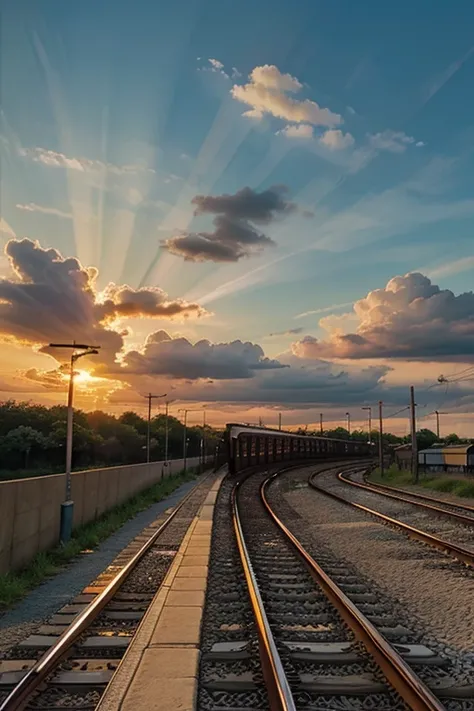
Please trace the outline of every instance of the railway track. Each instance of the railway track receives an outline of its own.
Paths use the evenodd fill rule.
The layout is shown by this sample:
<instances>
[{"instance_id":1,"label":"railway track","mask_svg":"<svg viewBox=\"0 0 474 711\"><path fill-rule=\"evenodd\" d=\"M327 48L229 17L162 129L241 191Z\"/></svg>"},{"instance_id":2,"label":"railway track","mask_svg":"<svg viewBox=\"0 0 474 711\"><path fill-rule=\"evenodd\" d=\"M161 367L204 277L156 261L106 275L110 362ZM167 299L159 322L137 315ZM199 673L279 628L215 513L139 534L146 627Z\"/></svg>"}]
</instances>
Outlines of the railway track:
<instances>
[{"instance_id":1,"label":"railway track","mask_svg":"<svg viewBox=\"0 0 474 711\"><path fill-rule=\"evenodd\" d=\"M418 642L416 633L401 627L374 594L346 564L325 553L316 560L289 529L272 505L269 493L273 479L288 468L269 476L256 474L241 478L234 487L229 480L219 495L223 497L218 507L203 635L203 651L200 674L199 711L265 709L291 711L295 709L378 709L462 709L462 696L474 690L456 686L445 669L450 662ZM236 536L221 539L230 522Z\"/></svg>"},{"instance_id":2,"label":"railway track","mask_svg":"<svg viewBox=\"0 0 474 711\"><path fill-rule=\"evenodd\" d=\"M0 657L0 711L15 711L19 709L55 709L68 707L90 711L96 707L141 621L164 579L188 527L214 480L212 473L199 482L174 509L165 511L163 515L138 535L117 557L94 582L54 615L38 631L18 644Z\"/></svg>"},{"instance_id":3,"label":"railway track","mask_svg":"<svg viewBox=\"0 0 474 711\"><path fill-rule=\"evenodd\" d=\"M472 531L467 528L473 525L474 519L458 511L451 510L423 502L412 500L405 496L377 490L363 482L351 479L347 472L335 472L338 482L366 492L374 498L394 500L400 504L411 506L424 512L429 512L430 516L421 518L423 528L413 525L413 520L420 521L420 515L413 516L409 509L405 511L394 509L399 518L368 505L373 500L355 501L347 498L333 488L317 484L317 474L310 475L308 482L312 488L346 505L357 508L406 533L409 537L422 542L445 553L468 566L474 567L474 550L461 544L472 539ZM445 517L456 523L456 527L439 524L433 525L433 515ZM352 467L351 471L352 475L364 476L366 469L358 467ZM437 535L441 532L443 536Z\"/></svg>"}]
</instances>

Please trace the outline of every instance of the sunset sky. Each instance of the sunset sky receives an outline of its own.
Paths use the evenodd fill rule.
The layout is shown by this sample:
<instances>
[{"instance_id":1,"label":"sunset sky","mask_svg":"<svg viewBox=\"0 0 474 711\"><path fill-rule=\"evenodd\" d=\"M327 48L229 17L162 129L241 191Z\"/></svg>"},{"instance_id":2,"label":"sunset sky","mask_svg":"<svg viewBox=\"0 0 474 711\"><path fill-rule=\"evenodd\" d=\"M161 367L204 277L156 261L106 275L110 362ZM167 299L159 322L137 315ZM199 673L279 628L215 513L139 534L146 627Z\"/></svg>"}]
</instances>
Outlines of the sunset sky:
<instances>
[{"instance_id":1,"label":"sunset sky","mask_svg":"<svg viewBox=\"0 0 474 711\"><path fill-rule=\"evenodd\" d=\"M45 348L49 342L75 340L101 346L100 355L81 360L75 405L114 412L145 409L144 393L167 393L173 408L206 406L210 424L240 420L276 425L281 410L284 426L318 423L320 411L333 426L343 424L348 410L356 427L366 420L361 407L384 400L388 430L407 434L409 385L416 385L419 425L435 428L434 410L443 411L442 430L474 437L474 222L474 5L466 2L351 0L184 0L180 2L105 0L6 0L1 24L0 203L0 398L64 404L68 378L60 367L65 355ZM451 382L438 384L441 373Z\"/></svg>"}]
</instances>

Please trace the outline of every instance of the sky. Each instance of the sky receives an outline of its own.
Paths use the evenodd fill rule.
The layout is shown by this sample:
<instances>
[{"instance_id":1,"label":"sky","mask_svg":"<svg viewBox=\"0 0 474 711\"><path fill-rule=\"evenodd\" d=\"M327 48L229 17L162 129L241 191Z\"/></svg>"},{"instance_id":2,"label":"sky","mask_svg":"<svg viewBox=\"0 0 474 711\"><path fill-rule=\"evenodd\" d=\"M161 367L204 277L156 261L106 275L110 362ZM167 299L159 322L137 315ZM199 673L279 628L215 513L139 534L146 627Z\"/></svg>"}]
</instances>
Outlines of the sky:
<instances>
[{"instance_id":1,"label":"sky","mask_svg":"<svg viewBox=\"0 0 474 711\"><path fill-rule=\"evenodd\" d=\"M392 432L408 433L409 385L416 386L419 426L435 427L435 410L442 411L442 430L474 437L474 98L474 5L461 0L452 3L321 0L250 0L113 1L6 0L3 4L0 43L0 399L31 400L49 405L66 401L66 351L48 348L49 342L81 342L101 346L99 354L80 360L75 403L85 409L146 410L145 393L166 394L174 409L189 408L198 421L205 406L209 422L246 421L275 425L280 411L285 426L313 425L322 411L329 426L343 425L350 411L353 426L363 426L367 408L382 399Z\"/></svg>"}]
</instances>

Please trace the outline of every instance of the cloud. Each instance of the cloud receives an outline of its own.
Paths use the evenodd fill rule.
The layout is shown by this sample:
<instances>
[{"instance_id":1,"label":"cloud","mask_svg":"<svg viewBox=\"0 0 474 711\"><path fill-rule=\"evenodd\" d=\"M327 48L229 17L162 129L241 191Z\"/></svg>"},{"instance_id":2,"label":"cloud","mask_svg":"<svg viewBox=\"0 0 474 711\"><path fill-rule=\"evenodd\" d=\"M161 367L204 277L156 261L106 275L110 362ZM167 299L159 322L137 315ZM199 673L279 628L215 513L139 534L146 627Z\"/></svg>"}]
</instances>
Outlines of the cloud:
<instances>
[{"instance_id":1,"label":"cloud","mask_svg":"<svg viewBox=\"0 0 474 711\"><path fill-rule=\"evenodd\" d=\"M337 130L332 129L325 132L319 139L320 143L330 150L343 150L354 144L354 137L349 133L344 134L341 130L335 129Z\"/></svg>"},{"instance_id":2,"label":"cloud","mask_svg":"<svg viewBox=\"0 0 474 711\"><path fill-rule=\"evenodd\" d=\"M332 127L343 123L342 116L332 112L326 108L321 108L316 102L309 100L298 100L287 95L299 92L303 87L302 83L289 74L282 74L276 66L272 65L256 66L250 74L248 83L241 85L234 85L230 92L233 98L250 107L250 111L245 112L244 116L258 118L266 114L294 123L303 123L315 125Z\"/></svg>"},{"instance_id":3,"label":"cloud","mask_svg":"<svg viewBox=\"0 0 474 711\"><path fill-rule=\"evenodd\" d=\"M4 249L14 274L8 278L0 279L0 334L18 341L40 346L51 342L81 342L102 345L99 361L112 363L123 346L122 329L116 330L111 325L111 320L130 315L163 318L179 315L200 315L205 312L196 304L191 304L178 300L170 301L161 289L153 288L134 290L127 286L109 285L100 296L96 289L97 269L83 267L76 258L63 258L56 249L44 249L37 243L25 239L9 241Z\"/></svg>"},{"instance_id":4,"label":"cloud","mask_svg":"<svg viewBox=\"0 0 474 711\"><path fill-rule=\"evenodd\" d=\"M298 327L294 328L278 332L274 332L269 334L269 337L274 337L292 335L296 335L302 333L304 329L301 327Z\"/></svg>"},{"instance_id":5,"label":"cloud","mask_svg":"<svg viewBox=\"0 0 474 711\"><path fill-rule=\"evenodd\" d=\"M4 218L0 216L0 237L7 239L16 238L16 235L13 229L7 222Z\"/></svg>"},{"instance_id":6,"label":"cloud","mask_svg":"<svg viewBox=\"0 0 474 711\"><path fill-rule=\"evenodd\" d=\"M62 153L39 147L34 148L24 149L20 149L20 155L33 161L51 167L60 167L83 173L100 172L106 172L117 175L135 175L141 173L154 173L154 170L143 165L116 165L111 163L93 159L69 157Z\"/></svg>"},{"instance_id":7,"label":"cloud","mask_svg":"<svg viewBox=\"0 0 474 711\"><path fill-rule=\"evenodd\" d=\"M238 340L230 343L221 343L213 344L206 340L201 340L193 345L185 338L172 338L164 331L159 331L149 336L142 351L129 351L124 358L124 371L128 374L142 374L163 375L180 379L195 380L203 378L222 379L239 379L252 378L256 371L286 367L278 361L267 358L259 345Z\"/></svg>"},{"instance_id":8,"label":"cloud","mask_svg":"<svg viewBox=\"0 0 474 711\"><path fill-rule=\"evenodd\" d=\"M468 256L463 258L442 264L439 266L432 269L426 270L426 274L431 278L436 277L442 277L449 276L467 271L474 270L474 256Z\"/></svg>"},{"instance_id":9,"label":"cloud","mask_svg":"<svg viewBox=\"0 0 474 711\"><path fill-rule=\"evenodd\" d=\"M343 303L330 305L330 306L308 311L295 315L293 318L298 319L306 317L310 315L319 314L333 311L333 310L341 308L345 308L353 305L353 302L345 302Z\"/></svg>"},{"instance_id":10,"label":"cloud","mask_svg":"<svg viewBox=\"0 0 474 711\"><path fill-rule=\"evenodd\" d=\"M217 59L209 58L208 61L215 69L219 69L220 70L224 68L224 64L218 60Z\"/></svg>"},{"instance_id":11,"label":"cloud","mask_svg":"<svg viewBox=\"0 0 474 711\"><path fill-rule=\"evenodd\" d=\"M313 127L309 124L300 124L298 125L289 125L276 133L279 135L283 135L288 138L307 139L313 139Z\"/></svg>"},{"instance_id":12,"label":"cloud","mask_svg":"<svg viewBox=\"0 0 474 711\"><path fill-rule=\"evenodd\" d=\"M285 186L274 186L259 193L248 187L243 188L233 195L226 194L219 196L197 195L191 202L196 206L194 215L214 214L214 232L189 232L171 238L163 242L162 246L172 253L190 261L236 262L243 257L247 257L259 252L265 247L274 245L273 240L258 230L252 223L268 225L279 216L284 216L296 210L296 205L285 198L287 190Z\"/></svg>"},{"instance_id":13,"label":"cloud","mask_svg":"<svg viewBox=\"0 0 474 711\"><path fill-rule=\"evenodd\" d=\"M40 213L55 216L61 218L68 219L72 219L72 214L54 208L38 205L34 203L30 203L26 204L16 204L16 208L20 210L35 213Z\"/></svg>"},{"instance_id":14,"label":"cloud","mask_svg":"<svg viewBox=\"0 0 474 711\"><path fill-rule=\"evenodd\" d=\"M403 153L409 145L414 143L415 139L401 131L394 131L390 129L385 130L385 131L374 134L368 134L367 138L370 146L376 150L381 151L386 151L394 153Z\"/></svg>"},{"instance_id":15,"label":"cloud","mask_svg":"<svg viewBox=\"0 0 474 711\"><path fill-rule=\"evenodd\" d=\"M144 287L136 290L126 285L118 286L111 282L100 295L100 309L102 316L101 320L120 317L146 317L171 318L175 316L187 317L191 315L201 316L209 313L196 303L191 303L178 299L170 301L165 291L157 287Z\"/></svg>"},{"instance_id":16,"label":"cloud","mask_svg":"<svg viewBox=\"0 0 474 711\"><path fill-rule=\"evenodd\" d=\"M466 292L456 296L449 289L442 290L427 277L420 273L411 273L395 277L388 282L385 288L372 291L354 304L354 313L350 316L358 322L355 332L343 333L343 328L333 320L322 319L319 325L330 330L329 339L321 340L308 336L293 345L293 353L303 357L374 358L418 358L433 359L458 358L471 355L474 350L474 292Z\"/></svg>"}]
</instances>

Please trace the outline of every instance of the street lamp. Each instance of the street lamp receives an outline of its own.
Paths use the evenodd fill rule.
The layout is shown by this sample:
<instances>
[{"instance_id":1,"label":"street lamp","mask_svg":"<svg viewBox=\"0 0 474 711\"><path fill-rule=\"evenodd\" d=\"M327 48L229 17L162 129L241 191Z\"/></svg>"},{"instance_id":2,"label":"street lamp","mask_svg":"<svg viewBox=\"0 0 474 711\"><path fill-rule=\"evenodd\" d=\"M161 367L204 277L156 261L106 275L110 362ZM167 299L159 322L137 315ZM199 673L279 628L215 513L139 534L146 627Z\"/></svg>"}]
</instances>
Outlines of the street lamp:
<instances>
[{"instance_id":1,"label":"street lamp","mask_svg":"<svg viewBox=\"0 0 474 711\"><path fill-rule=\"evenodd\" d=\"M186 439L187 427L187 416L188 412L200 411L200 408L195 408L191 409L187 408L180 408L177 412L184 412L184 420L183 443L183 465L184 471L186 471L187 449L187 443L190 441ZM203 405L203 437L204 435L204 430L206 423L206 418L205 405Z\"/></svg>"},{"instance_id":2,"label":"street lamp","mask_svg":"<svg viewBox=\"0 0 474 711\"><path fill-rule=\"evenodd\" d=\"M360 409L368 411L368 443L371 444L371 437L372 417L372 410L371 406L365 406Z\"/></svg>"},{"instance_id":3,"label":"street lamp","mask_svg":"<svg viewBox=\"0 0 474 711\"><path fill-rule=\"evenodd\" d=\"M161 395L154 395L150 393L144 397L148 400L148 408L147 431L147 442L146 446L147 458L147 463L151 462L150 461L150 435L151 413L151 403L152 399L156 399L168 396L166 393Z\"/></svg>"},{"instance_id":4,"label":"street lamp","mask_svg":"<svg viewBox=\"0 0 474 711\"><path fill-rule=\"evenodd\" d=\"M70 361L70 372L68 393L67 416L66 460L66 479L65 500L61 505L60 532L60 539L61 543L65 543L70 540L72 532L74 503L71 498L71 479L72 457L73 431L73 405L74 383L74 365L79 358L90 355L95 355L99 353L100 346L93 346L85 344L76 344L73 340L73 344L67 344L53 343L49 344L49 348L65 348L83 351L78 353L73 352Z\"/></svg>"},{"instance_id":5,"label":"street lamp","mask_svg":"<svg viewBox=\"0 0 474 711\"><path fill-rule=\"evenodd\" d=\"M346 412L347 422L347 426L349 437L351 434L351 417L349 412Z\"/></svg>"},{"instance_id":6,"label":"street lamp","mask_svg":"<svg viewBox=\"0 0 474 711\"><path fill-rule=\"evenodd\" d=\"M445 415L449 413L444 412L440 412L436 410L435 411L437 423L437 438L439 442L440 436L440 415Z\"/></svg>"}]
</instances>

